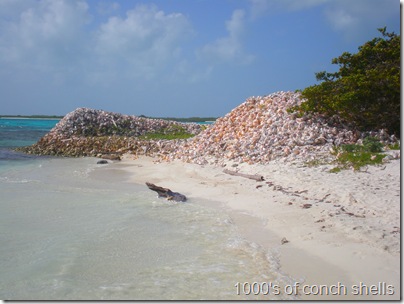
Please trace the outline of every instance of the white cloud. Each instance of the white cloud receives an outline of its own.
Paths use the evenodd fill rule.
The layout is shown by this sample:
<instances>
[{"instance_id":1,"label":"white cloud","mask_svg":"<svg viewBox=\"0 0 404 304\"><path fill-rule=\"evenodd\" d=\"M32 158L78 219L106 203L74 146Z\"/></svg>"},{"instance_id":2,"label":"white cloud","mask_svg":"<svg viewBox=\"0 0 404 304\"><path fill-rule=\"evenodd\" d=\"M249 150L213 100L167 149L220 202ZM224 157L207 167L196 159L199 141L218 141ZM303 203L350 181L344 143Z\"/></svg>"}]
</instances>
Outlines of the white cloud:
<instances>
[{"instance_id":1,"label":"white cloud","mask_svg":"<svg viewBox=\"0 0 404 304\"><path fill-rule=\"evenodd\" d=\"M398 0L306 0L249 0L250 4L250 18L255 19L273 13L307 10L313 8L320 7L322 12L332 29L343 34L345 38L349 39L360 36L365 32L373 28L376 34L376 28L385 26L380 22L396 16L391 15L395 7L399 13L400 8Z\"/></svg>"},{"instance_id":2,"label":"white cloud","mask_svg":"<svg viewBox=\"0 0 404 304\"><path fill-rule=\"evenodd\" d=\"M226 22L226 28L228 31L230 36L236 38L236 37L240 37L244 31L245 23L245 14L244 10L235 10L232 15L231 19Z\"/></svg>"},{"instance_id":3,"label":"white cloud","mask_svg":"<svg viewBox=\"0 0 404 304\"><path fill-rule=\"evenodd\" d=\"M341 8L336 8L338 9L330 9L325 12L326 15L329 22L335 30L343 30L351 28L355 25L358 21L351 13Z\"/></svg>"},{"instance_id":4,"label":"white cloud","mask_svg":"<svg viewBox=\"0 0 404 304\"><path fill-rule=\"evenodd\" d=\"M181 52L181 45L183 41L192 35L192 29L187 19L184 15L177 13L166 14L153 5L140 5L132 10L127 11L125 18L115 16L110 18L107 22L101 25L95 39L96 53L99 58L101 63L111 67L120 67L127 65L132 75L141 75L147 77L153 77L161 69L162 65L168 64L172 60L178 58Z\"/></svg>"},{"instance_id":5,"label":"white cloud","mask_svg":"<svg viewBox=\"0 0 404 304\"><path fill-rule=\"evenodd\" d=\"M179 13L166 13L151 5L140 5L126 12L125 17L112 16L104 23L91 23L93 17L89 14L89 7L86 1L78 0L64 0L16 1L3 0L0 4L0 65L7 66L15 71L30 71L34 74L44 72L43 76L51 78L60 84L65 79L76 79L80 77L91 84L104 83L124 77L132 80L136 77L149 78L163 74L164 68L181 59L182 45L192 34L192 27L186 17ZM102 8L104 13L110 14L120 8L115 2L101 2L99 6L94 7L96 13Z\"/></svg>"},{"instance_id":6,"label":"white cloud","mask_svg":"<svg viewBox=\"0 0 404 304\"><path fill-rule=\"evenodd\" d=\"M377 28L385 26L385 20L397 17L391 14L396 10L399 15L400 7L399 1L393 0L385 0L381 1L377 0L357 0L353 1L347 0L338 0L330 3L330 5L325 8L324 13L330 25L333 29L342 33L346 38L350 39L365 32L372 30L372 35L375 36Z\"/></svg>"},{"instance_id":7,"label":"white cloud","mask_svg":"<svg viewBox=\"0 0 404 304\"><path fill-rule=\"evenodd\" d=\"M206 45L199 50L198 49L197 55L201 58L203 58L213 63L232 62L232 63L247 64L253 62L253 56L245 53L243 47L242 38L245 31L245 14L244 10L235 10L232 15L231 19L226 22L226 27L228 34L227 36L220 38L213 42Z\"/></svg>"},{"instance_id":8,"label":"white cloud","mask_svg":"<svg viewBox=\"0 0 404 304\"><path fill-rule=\"evenodd\" d=\"M26 2L27 6L19 2L17 14L16 5L13 9L9 6L10 18L2 18L0 37L0 48L1 60L5 63L10 63L48 68L52 65L66 64L66 60L75 60L72 58L77 58L77 50L81 36L80 31L82 27L90 18L87 14L88 6L84 1L43 0L35 2Z\"/></svg>"}]
</instances>

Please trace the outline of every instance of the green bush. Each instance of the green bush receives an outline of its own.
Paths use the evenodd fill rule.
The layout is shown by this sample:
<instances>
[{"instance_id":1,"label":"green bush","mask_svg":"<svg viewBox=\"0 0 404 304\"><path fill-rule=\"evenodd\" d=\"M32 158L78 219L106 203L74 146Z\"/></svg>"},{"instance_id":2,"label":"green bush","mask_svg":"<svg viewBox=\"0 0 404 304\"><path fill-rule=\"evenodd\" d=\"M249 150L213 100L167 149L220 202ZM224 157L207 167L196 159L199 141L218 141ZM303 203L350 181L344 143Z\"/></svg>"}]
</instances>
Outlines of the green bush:
<instances>
[{"instance_id":1,"label":"green bush","mask_svg":"<svg viewBox=\"0 0 404 304\"><path fill-rule=\"evenodd\" d=\"M400 150L400 143L398 142L393 144L392 144L388 146L391 150Z\"/></svg>"},{"instance_id":2,"label":"green bush","mask_svg":"<svg viewBox=\"0 0 404 304\"><path fill-rule=\"evenodd\" d=\"M363 140L362 145L354 144L347 144L341 145L341 147L342 151L350 153L357 152L365 152L378 153L383 151L383 145L377 138L368 136L370 137L367 137Z\"/></svg>"},{"instance_id":3,"label":"green bush","mask_svg":"<svg viewBox=\"0 0 404 304\"><path fill-rule=\"evenodd\" d=\"M362 167L368 165L374 165L381 164L383 159L386 155L379 153L382 152L383 144L376 138L372 137L368 137L363 140L363 145L353 144L346 144L339 147L334 147L334 154L337 155L337 160L338 166L328 171L332 173L336 173L344 169L353 168L354 170L358 170Z\"/></svg>"},{"instance_id":4,"label":"green bush","mask_svg":"<svg viewBox=\"0 0 404 304\"><path fill-rule=\"evenodd\" d=\"M369 131L381 129L387 129L388 134L400 135L400 48L401 36L394 33L387 33L385 27L379 30L383 38L374 38L358 48L358 53L354 54L345 51L340 57L332 59L333 64L339 65L339 71L334 73L322 72L316 73L316 77L320 84L305 88L302 92L302 97L307 100L299 106L291 109L301 115L310 112L315 112L330 116L337 115L347 122L355 126L362 131Z\"/></svg>"},{"instance_id":5,"label":"green bush","mask_svg":"<svg viewBox=\"0 0 404 304\"><path fill-rule=\"evenodd\" d=\"M157 131L159 132L148 133L138 138L148 140L152 139L156 140L163 139L169 140L180 139L187 139L192 137L196 135L188 133L186 129L181 126L173 125L172 125Z\"/></svg>"},{"instance_id":6,"label":"green bush","mask_svg":"<svg viewBox=\"0 0 404 304\"><path fill-rule=\"evenodd\" d=\"M384 151L383 150L383 145L377 138L371 137L366 137L363 141L363 143L364 151L376 153Z\"/></svg>"}]
</instances>

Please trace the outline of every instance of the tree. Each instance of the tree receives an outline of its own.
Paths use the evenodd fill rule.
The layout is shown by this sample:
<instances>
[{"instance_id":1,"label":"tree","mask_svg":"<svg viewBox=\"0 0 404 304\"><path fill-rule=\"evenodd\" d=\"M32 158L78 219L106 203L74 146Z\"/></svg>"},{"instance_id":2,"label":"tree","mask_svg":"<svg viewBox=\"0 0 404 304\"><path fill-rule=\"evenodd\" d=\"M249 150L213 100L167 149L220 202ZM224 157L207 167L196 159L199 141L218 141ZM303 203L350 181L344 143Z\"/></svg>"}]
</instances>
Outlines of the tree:
<instances>
[{"instance_id":1,"label":"tree","mask_svg":"<svg viewBox=\"0 0 404 304\"><path fill-rule=\"evenodd\" d=\"M345 51L340 57L332 59L332 64L336 64L340 67L338 72L330 73L323 71L316 74L316 79L322 83L305 88L302 92L302 96L307 101L294 109L301 113L314 112L320 113L331 117L336 114L347 122L352 124L362 131L368 131L382 129L386 129L389 134L400 135L400 35L386 32L386 27L378 29L382 36L367 42L358 48L358 53L354 54Z\"/></svg>"}]
</instances>

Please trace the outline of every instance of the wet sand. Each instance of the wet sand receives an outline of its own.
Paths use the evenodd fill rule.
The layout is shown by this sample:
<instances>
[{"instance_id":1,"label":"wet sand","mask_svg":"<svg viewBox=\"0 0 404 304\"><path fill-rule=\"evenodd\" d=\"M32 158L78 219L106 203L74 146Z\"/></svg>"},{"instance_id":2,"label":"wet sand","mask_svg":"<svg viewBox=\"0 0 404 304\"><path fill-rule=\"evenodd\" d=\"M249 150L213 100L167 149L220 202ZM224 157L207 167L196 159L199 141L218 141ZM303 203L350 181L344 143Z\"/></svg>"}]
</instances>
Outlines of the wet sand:
<instances>
[{"instance_id":1,"label":"wet sand","mask_svg":"<svg viewBox=\"0 0 404 304\"><path fill-rule=\"evenodd\" d=\"M359 300L381 299L396 300L400 298L400 160L394 160L380 167L369 167L366 172L343 171L339 173L328 173L329 166L309 167L301 165L275 162L265 165L251 165L243 164L235 166L229 161L225 167L212 165L203 166L177 161L159 163L151 157L142 157L135 159L130 155L126 155L121 162L115 162L110 169L119 169L130 173L130 182L141 184L150 182L186 195L191 203L193 198L204 199L206 203L227 212L238 228L241 235L254 242L277 252L282 272L294 278L297 282L287 290L279 290L280 293L297 293L303 299L344 299ZM239 176L232 176L223 172L225 168L247 174L256 174L264 176L264 181L259 182ZM277 287L275 282L269 282Z\"/></svg>"}]
</instances>

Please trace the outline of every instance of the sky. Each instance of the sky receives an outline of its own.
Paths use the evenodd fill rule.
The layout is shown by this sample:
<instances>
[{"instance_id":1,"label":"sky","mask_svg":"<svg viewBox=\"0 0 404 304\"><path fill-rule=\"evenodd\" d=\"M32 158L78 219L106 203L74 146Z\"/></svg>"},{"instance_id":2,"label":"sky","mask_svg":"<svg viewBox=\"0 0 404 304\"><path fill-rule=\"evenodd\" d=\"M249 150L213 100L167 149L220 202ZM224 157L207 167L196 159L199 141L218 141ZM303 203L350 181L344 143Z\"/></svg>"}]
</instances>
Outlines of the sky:
<instances>
[{"instance_id":1,"label":"sky","mask_svg":"<svg viewBox=\"0 0 404 304\"><path fill-rule=\"evenodd\" d=\"M316 84L315 73L322 71L335 72L339 68L330 62L344 52L356 53L359 46L381 34L376 29L386 26L388 32L400 33L400 0L164 0L146 1L70 0L0 0L0 115L64 115L81 106L132 115L143 115L157 117L216 117L223 116L252 96L263 96L279 91L294 91Z\"/></svg>"}]
</instances>

